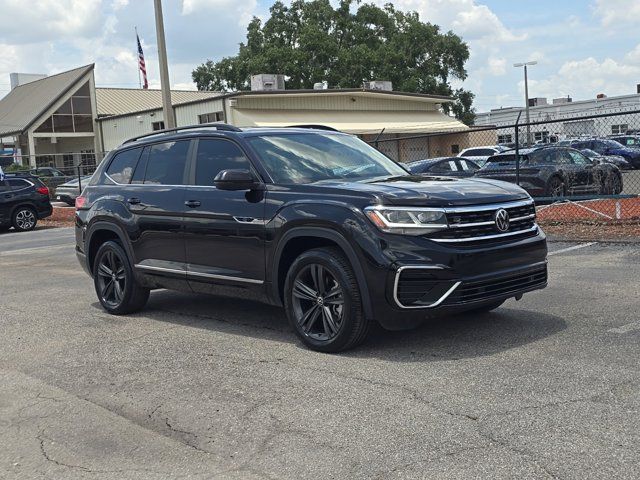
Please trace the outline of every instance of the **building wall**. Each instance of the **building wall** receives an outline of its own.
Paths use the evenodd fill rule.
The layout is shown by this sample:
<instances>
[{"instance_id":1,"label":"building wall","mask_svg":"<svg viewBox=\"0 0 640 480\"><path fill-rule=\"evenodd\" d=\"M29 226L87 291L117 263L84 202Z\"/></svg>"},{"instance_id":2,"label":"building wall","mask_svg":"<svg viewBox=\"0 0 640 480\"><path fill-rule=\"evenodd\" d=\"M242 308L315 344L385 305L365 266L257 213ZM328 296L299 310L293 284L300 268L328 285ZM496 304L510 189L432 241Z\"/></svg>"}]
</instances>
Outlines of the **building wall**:
<instances>
[{"instance_id":1,"label":"building wall","mask_svg":"<svg viewBox=\"0 0 640 480\"><path fill-rule=\"evenodd\" d=\"M357 94L339 94L335 95L325 94L306 95L296 94L289 96L273 96L265 95L254 97L235 97L237 108L248 109L283 110L327 110L342 111L346 110L383 111L432 111L437 110L438 104L434 102L427 102L418 100L399 99L387 97L376 98L371 96L361 96Z\"/></svg>"},{"instance_id":2,"label":"building wall","mask_svg":"<svg viewBox=\"0 0 640 480\"><path fill-rule=\"evenodd\" d=\"M132 137L153 132L152 124L164 120L162 108L153 111L111 118L107 117L99 119L97 123L103 138L103 144L102 149L107 152L120 145L126 140ZM179 106L174 107L177 126L184 126L198 124L198 115L216 112L224 110L224 100L220 99L212 99L212 100Z\"/></svg>"}]
</instances>

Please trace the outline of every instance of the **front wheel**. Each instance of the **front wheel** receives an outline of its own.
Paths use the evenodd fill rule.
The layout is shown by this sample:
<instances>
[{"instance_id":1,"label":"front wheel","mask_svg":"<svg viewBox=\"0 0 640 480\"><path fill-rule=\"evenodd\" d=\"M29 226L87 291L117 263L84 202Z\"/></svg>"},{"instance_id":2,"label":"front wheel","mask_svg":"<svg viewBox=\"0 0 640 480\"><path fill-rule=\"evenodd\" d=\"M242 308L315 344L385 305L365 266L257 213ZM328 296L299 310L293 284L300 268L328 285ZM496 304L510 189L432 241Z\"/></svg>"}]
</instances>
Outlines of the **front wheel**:
<instances>
[{"instance_id":1,"label":"front wheel","mask_svg":"<svg viewBox=\"0 0 640 480\"><path fill-rule=\"evenodd\" d=\"M621 193L623 189L622 185L622 181L621 177L617 174L614 173L609 175L605 183L603 188L604 192L602 193L609 195L617 195Z\"/></svg>"},{"instance_id":2,"label":"front wheel","mask_svg":"<svg viewBox=\"0 0 640 480\"><path fill-rule=\"evenodd\" d=\"M546 193L548 197L556 198L560 198L565 196L565 187L564 183L561 178L554 176L549 180Z\"/></svg>"},{"instance_id":3,"label":"front wheel","mask_svg":"<svg viewBox=\"0 0 640 480\"><path fill-rule=\"evenodd\" d=\"M120 244L114 241L108 241L100 246L95 258L93 272L95 289L99 300L104 309L109 313L117 315L129 314L138 311L143 308L149 297L149 290L140 286L136 283L131 264L124 250Z\"/></svg>"},{"instance_id":4,"label":"front wheel","mask_svg":"<svg viewBox=\"0 0 640 480\"><path fill-rule=\"evenodd\" d=\"M370 322L363 314L360 290L351 265L342 252L336 248L320 248L305 252L295 260L287 275L284 291L285 309L290 324L304 344L314 350L325 352L337 352L353 348L364 341L369 331Z\"/></svg>"}]
</instances>

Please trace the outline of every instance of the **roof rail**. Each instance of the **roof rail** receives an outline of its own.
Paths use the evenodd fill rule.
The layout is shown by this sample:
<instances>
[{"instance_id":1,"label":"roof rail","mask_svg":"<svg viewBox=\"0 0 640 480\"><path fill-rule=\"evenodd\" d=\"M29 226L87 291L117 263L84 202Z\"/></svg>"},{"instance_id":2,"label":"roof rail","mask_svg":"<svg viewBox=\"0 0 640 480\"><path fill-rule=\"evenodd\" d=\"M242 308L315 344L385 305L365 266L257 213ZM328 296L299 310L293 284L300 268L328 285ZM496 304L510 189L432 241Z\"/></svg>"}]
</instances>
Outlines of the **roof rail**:
<instances>
[{"instance_id":1,"label":"roof rail","mask_svg":"<svg viewBox=\"0 0 640 480\"><path fill-rule=\"evenodd\" d=\"M128 139L123 144L131 143L144 138L176 132L188 130L192 130L212 128L222 131L227 131L240 132L242 130L232 125L224 123L206 123L202 124L192 125L160 130Z\"/></svg>"},{"instance_id":2,"label":"roof rail","mask_svg":"<svg viewBox=\"0 0 640 480\"><path fill-rule=\"evenodd\" d=\"M290 125L284 128L293 128L310 129L314 129L332 131L339 132L339 130L329 126L317 124L304 124L300 125Z\"/></svg>"}]
</instances>

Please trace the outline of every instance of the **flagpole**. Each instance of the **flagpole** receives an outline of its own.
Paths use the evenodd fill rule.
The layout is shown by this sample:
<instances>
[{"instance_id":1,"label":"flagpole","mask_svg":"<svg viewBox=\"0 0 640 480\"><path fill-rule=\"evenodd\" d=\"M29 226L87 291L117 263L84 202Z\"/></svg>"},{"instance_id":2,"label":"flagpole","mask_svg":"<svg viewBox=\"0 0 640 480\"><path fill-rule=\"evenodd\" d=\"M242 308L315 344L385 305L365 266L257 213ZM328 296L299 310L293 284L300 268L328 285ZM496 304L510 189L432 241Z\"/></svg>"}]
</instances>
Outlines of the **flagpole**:
<instances>
[{"instance_id":1,"label":"flagpole","mask_svg":"<svg viewBox=\"0 0 640 480\"><path fill-rule=\"evenodd\" d=\"M137 30L137 26L134 26L136 37L136 53L137 65L137 69L139 80L139 88L142 89L142 82L141 77L140 66L139 62L140 62L138 55L138 40L139 38Z\"/></svg>"}]
</instances>

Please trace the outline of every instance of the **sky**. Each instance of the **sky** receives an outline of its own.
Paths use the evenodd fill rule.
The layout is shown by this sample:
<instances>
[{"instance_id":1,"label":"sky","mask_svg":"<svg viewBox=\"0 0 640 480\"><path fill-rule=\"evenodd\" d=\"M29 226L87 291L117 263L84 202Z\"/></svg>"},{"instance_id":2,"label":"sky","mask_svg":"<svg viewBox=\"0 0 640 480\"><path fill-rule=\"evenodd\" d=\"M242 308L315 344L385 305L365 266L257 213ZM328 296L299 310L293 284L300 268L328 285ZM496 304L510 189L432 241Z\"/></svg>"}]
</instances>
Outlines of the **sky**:
<instances>
[{"instance_id":1,"label":"sky","mask_svg":"<svg viewBox=\"0 0 640 480\"><path fill-rule=\"evenodd\" d=\"M529 96L553 98L569 95L575 100L594 98L600 92L610 96L634 93L640 80L640 36L636 33L640 13L640 0L396 0L391 2L399 9L417 11L423 21L434 23L461 36L469 44L471 56L467 66L468 76L464 81L455 79L452 85L470 90L477 96L474 104L478 113L490 109L524 104L524 85L522 68L513 68L513 63L534 60L539 63L529 69ZM96 84L103 87L139 87L134 30L137 26L143 45L151 89L160 87L152 0L0 0L3 21L0 30L0 98L9 91L9 72L52 74L86 64L95 63ZM172 89L196 89L190 78L193 68L208 59L215 60L237 53L238 44L245 39L246 26L253 16L267 18L272 0L163 0L164 16ZM366 0L381 5L390 0Z\"/></svg>"}]
</instances>

